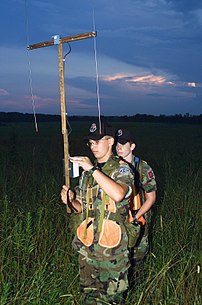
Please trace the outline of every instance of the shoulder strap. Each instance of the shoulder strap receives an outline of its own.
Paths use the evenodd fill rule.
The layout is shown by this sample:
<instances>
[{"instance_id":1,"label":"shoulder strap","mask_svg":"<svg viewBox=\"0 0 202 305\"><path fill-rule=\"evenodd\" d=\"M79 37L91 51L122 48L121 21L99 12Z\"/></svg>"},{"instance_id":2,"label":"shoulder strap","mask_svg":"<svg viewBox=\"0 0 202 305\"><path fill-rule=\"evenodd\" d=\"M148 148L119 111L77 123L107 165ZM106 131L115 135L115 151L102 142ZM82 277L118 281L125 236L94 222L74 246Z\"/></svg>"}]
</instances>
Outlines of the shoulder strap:
<instances>
[{"instance_id":1,"label":"shoulder strap","mask_svg":"<svg viewBox=\"0 0 202 305\"><path fill-rule=\"evenodd\" d=\"M135 156L134 159L134 165L130 163L128 163L134 174L134 182L136 189L137 193L141 192L140 191L141 185L141 159L139 157Z\"/></svg>"},{"instance_id":2,"label":"shoulder strap","mask_svg":"<svg viewBox=\"0 0 202 305\"><path fill-rule=\"evenodd\" d=\"M139 173L139 177L140 183L141 185L142 175L142 160L138 157L135 156L134 160L135 166L136 171Z\"/></svg>"},{"instance_id":3,"label":"shoulder strap","mask_svg":"<svg viewBox=\"0 0 202 305\"><path fill-rule=\"evenodd\" d=\"M139 167L140 159L139 157L135 156L134 160L135 168L136 171L139 171Z\"/></svg>"}]
</instances>

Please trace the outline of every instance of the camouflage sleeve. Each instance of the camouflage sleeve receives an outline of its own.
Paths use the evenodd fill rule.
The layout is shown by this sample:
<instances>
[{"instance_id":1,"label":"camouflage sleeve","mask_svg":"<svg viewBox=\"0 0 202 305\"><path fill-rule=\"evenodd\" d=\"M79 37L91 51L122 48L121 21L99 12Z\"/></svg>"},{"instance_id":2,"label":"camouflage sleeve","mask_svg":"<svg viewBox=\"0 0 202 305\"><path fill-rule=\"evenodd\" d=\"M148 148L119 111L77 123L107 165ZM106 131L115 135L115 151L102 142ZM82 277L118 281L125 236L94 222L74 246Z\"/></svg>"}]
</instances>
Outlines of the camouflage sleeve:
<instances>
[{"instance_id":1,"label":"camouflage sleeve","mask_svg":"<svg viewBox=\"0 0 202 305\"><path fill-rule=\"evenodd\" d=\"M82 200L81 196L82 198L81 193L79 186L78 184L74 189L75 193L76 193L76 197L81 200Z\"/></svg>"},{"instance_id":2,"label":"camouflage sleeve","mask_svg":"<svg viewBox=\"0 0 202 305\"><path fill-rule=\"evenodd\" d=\"M111 177L114 181L118 183L127 185L129 187L129 191L126 195L126 197L129 197L132 191L132 187L134 183L134 177L132 172L130 168L127 164L120 164L118 168L119 169L116 169Z\"/></svg>"},{"instance_id":3,"label":"camouflage sleeve","mask_svg":"<svg viewBox=\"0 0 202 305\"><path fill-rule=\"evenodd\" d=\"M147 193L152 192L157 190L157 186L154 173L151 167L146 162L142 160L141 163L141 167L143 167L139 170L141 170L141 175L140 173L142 187Z\"/></svg>"},{"instance_id":4,"label":"camouflage sleeve","mask_svg":"<svg viewBox=\"0 0 202 305\"><path fill-rule=\"evenodd\" d=\"M79 183L74 189L76 193L76 197L82 201L83 201L85 192L86 192L88 180L88 177L87 172L83 171L79 179Z\"/></svg>"}]
</instances>

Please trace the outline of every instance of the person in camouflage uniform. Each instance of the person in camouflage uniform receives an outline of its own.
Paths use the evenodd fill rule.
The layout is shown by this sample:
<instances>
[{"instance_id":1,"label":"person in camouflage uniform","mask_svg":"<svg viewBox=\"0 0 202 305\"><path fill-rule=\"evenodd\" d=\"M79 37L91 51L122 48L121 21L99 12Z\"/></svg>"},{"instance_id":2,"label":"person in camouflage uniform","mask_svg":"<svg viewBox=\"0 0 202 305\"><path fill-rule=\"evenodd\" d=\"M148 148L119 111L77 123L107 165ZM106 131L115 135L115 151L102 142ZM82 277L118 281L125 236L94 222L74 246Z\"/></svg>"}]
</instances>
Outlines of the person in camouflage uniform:
<instances>
[{"instance_id":1,"label":"person in camouflage uniform","mask_svg":"<svg viewBox=\"0 0 202 305\"><path fill-rule=\"evenodd\" d=\"M113 156L112 151L112 147L114 143L114 131L107 125L100 125L93 123L90 128L88 136L84 138L96 159L93 165L88 157L71 157L70 160L78 164L84 169L79 181L79 185L75 188L75 192L69 190L64 185L61 194L61 199L66 204L70 204L76 213L82 213L83 221L77 229L77 233L73 241L73 247L79 252L80 280L80 289L84 297L83 304L124 304L124 294L128 288L128 271L129 267L128 246L128 238L124 223L128 218L128 200L131 194L134 181L134 176L128 164L122 161L120 163L118 157Z\"/></svg>"},{"instance_id":2,"label":"person in camouflage uniform","mask_svg":"<svg viewBox=\"0 0 202 305\"><path fill-rule=\"evenodd\" d=\"M151 167L144 161L137 157L133 154L135 147L135 141L133 136L128 129L118 129L116 133L115 139L116 143L116 153L129 163L133 171L135 180L134 191L132 197L132 214L134 218L134 224L141 226L138 240L137 241L135 247L130 249L130 260L131 266L129 272L129 280L132 284L142 280L144 277L144 261L145 257L149 250L149 238L148 238L151 219L151 208L154 203L156 199L156 193L157 187L154 173ZM139 199L139 207L138 204L138 197Z\"/></svg>"}]
</instances>

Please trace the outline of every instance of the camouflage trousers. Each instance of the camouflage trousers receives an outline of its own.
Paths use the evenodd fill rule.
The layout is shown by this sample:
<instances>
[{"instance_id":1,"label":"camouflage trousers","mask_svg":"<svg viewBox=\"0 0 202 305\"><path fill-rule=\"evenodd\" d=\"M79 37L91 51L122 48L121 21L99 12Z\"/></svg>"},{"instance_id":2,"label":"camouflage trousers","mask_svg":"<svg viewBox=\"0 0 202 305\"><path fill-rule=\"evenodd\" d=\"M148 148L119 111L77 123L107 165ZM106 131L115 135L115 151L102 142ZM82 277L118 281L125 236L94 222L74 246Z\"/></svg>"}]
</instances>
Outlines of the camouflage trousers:
<instances>
[{"instance_id":1,"label":"camouflage trousers","mask_svg":"<svg viewBox=\"0 0 202 305\"><path fill-rule=\"evenodd\" d=\"M148 235L149 227L147 223L146 225L141 228L139 237L136 243L135 247L129 249L130 268L129 271L129 278L130 286L138 282L142 282L144 279L144 260L149 250L149 242Z\"/></svg>"},{"instance_id":2,"label":"camouflage trousers","mask_svg":"<svg viewBox=\"0 0 202 305\"><path fill-rule=\"evenodd\" d=\"M103 257L103 260L96 260L96 258L87 258L79 253L80 275L80 289L83 296L84 297L83 304L87 305L116 304L125 304L124 299L124 293L128 288L128 270L129 266L128 253L126 253L118 256L114 256L114 259L107 259L107 257Z\"/></svg>"},{"instance_id":3,"label":"camouflage trousers","mask_svg":"<svg viewBox=\"0 0 202 305\"><path fill-rule=\"evenodd\" d=\"M131 257L131 259L136 260L140 260L144 259L147 253L148 253L149 247L149 235L148 237L149 231L149 226L146 222L145 226L142 226L140 232L138 239L135 246L133 250L133 257Z\"/></svg>"}]
</instances>

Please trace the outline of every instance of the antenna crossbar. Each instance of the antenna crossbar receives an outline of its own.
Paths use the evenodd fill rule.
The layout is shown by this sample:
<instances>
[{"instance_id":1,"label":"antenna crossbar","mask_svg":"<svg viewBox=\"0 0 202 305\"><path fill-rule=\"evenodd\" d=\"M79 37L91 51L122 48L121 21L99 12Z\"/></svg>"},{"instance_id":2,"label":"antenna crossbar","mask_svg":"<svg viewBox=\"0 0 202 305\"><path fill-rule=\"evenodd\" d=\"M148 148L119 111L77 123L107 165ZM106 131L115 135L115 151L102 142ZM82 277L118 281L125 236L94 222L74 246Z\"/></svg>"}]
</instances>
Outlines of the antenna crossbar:
<instances>
[{"instance_id":1,"label":"antenna crossbar","mask_svg":"<svg viewBox=\"0 0 202 305\"><path fill-rule=\"evenodd\" d=\"M96 37L96 32L94 31L92 32L87 32L85 33L72 36L69 36L62 38L59 39L59 43L65 43L80 40L88 38ZM29 50L33 50L34 49L46 47L50 46L55 45L55 40L53 39L49 41L46 41L30 45L27 46L28 51Z\"/></svg>"}]
</instances>

